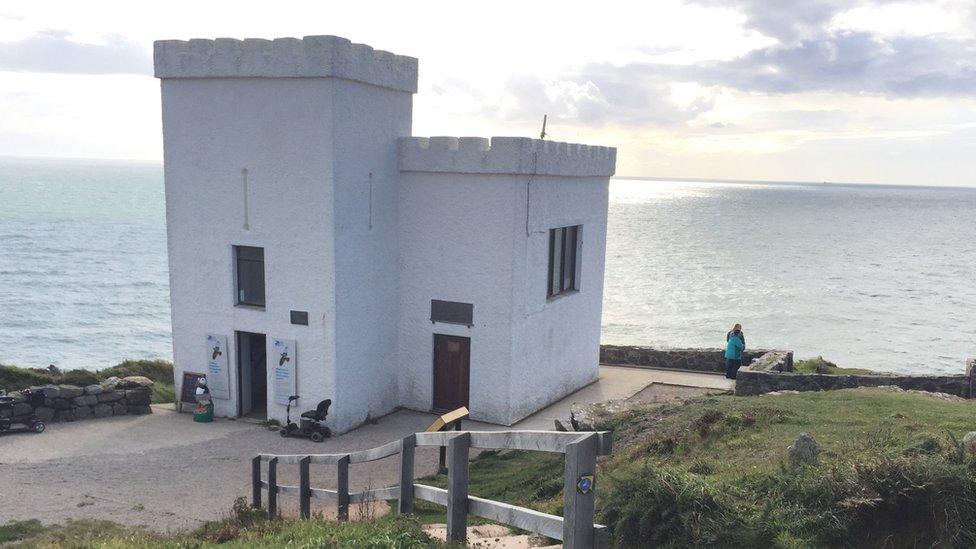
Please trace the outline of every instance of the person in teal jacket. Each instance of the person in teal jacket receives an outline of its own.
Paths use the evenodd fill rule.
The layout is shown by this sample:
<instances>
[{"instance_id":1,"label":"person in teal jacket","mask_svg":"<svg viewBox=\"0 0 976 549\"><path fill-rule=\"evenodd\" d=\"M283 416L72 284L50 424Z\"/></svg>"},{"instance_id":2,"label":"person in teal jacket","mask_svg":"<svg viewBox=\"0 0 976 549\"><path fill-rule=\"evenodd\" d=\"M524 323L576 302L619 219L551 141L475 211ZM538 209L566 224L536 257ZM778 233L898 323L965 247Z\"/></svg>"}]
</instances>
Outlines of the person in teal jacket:
<instances>
[{"instance_id":1,"label":"person in teal jacket","mask_svg":"<svg viewBox=\"0 0 976 549\"><path fill-rule=\"evenodd\" d=\"M727 342L725 354L726 364L726 372L725 377L731 379L736 379L737 372L741 366L742 360L742 354L745 348L745 340L741 325L737 323L733 326L732 330L727 333Z\"/></svg>"}]
</instances>

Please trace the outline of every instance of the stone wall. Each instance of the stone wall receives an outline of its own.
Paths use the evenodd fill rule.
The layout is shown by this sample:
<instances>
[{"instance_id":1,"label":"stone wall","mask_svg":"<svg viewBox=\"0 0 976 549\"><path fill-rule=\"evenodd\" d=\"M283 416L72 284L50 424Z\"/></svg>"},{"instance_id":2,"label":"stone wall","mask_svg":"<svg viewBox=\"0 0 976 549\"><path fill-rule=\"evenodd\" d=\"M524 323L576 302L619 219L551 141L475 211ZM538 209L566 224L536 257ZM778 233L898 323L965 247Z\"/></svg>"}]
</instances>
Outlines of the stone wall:
<instances>
[{"instance_id":1,"label":"stone wall","mask_svg":"<svg viewBox=\"0 0 976 549\"><path fill-rule=\"evenodd\" d=\"M725 373L724 349L711 348L699 349L656 349L648 347L630 346L601 345L600 352L600 363L605 364L694 371L712 373ZM748 349L743 354L743 366L748 366L756 359L770 352L768 349ZM792 370L792 353L789 353L789 369Z\"/></svg>"},{"instance_id":2,"label":"stone wall","mask_svg":"<svg viewBox=\"0 0 976 549\"><path fill-rule=\"evenodd\" d=\"M82 387L70 385L49 385L30 388L32 399L21 393L13 393L6 396L12 396L17 400L10 409L0 409L0 418L9 418L17 422L19 418L29 417L33 414L43 422L71 421L131 414L151 414L151 380L136 376L121 380L113 379L101 384Z\"/></svg>"},{"instance_id":3,"label":"stone wall","mask_svg":"<svg viewBox=\"0 0 976 549\"><path fill-rule=\"evenodd\" d=\"M744 396L757 395L777 391L814 391L833 390L860 387L895 386L908 390L915 390L944 393L973 399L972 386L973 367L971 363L967 375L931 376L924 375L914 376L893 375L887 374L857 375L799 374L788 371L778 371L774 368L744 368L738 372L734 394Z\"/></svg>"}]
</instances>

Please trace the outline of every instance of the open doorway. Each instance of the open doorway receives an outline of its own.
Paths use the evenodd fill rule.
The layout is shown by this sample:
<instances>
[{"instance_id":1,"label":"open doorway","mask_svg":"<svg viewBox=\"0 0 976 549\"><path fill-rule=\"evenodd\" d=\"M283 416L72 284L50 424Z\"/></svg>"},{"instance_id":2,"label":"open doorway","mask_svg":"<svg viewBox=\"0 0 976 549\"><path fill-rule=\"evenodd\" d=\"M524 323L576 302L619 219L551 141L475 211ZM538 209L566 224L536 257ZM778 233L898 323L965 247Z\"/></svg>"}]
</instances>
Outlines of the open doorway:
<instances>
[{"instance_id":1,"label":"open doorway","mask_svg":"<svg viewBox=\"0 0 976 549\"><path fill-rule=\"evenodd\" d=\"M237 357L239 417L255 417L263 420L267 418L267 377L266 338L265 334L245 332L236 332L237 348Z\"/></svg>"}]
</instances>

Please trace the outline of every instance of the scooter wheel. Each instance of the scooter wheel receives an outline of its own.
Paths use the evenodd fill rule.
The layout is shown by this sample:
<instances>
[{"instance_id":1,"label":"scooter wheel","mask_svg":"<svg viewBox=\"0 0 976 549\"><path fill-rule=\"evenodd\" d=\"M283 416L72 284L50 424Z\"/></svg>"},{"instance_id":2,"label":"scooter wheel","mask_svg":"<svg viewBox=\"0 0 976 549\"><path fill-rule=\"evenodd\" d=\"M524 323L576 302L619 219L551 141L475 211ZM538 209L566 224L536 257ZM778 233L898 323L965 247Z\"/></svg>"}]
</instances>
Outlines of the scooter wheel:
<instances>
[{"instance_id":1,"label":"scooter wheel","mask_svg":"<svg viewBox=\"0 0 976 549\"><path fill-rule=\"evenodd\" d=\"M289 435L289 431L286 427L282 427L279 431L280 436L284 438L288 437Z\"/></svg>"},{"instance_id":2,"label":"scooter wheel","mask_svg":"<svg viewBox=\"0 0 976 549\"><path fill-rule=\"evenodd\" d=\"M35 432L36 433L43 433L46 427L45 423L41 421L36 421L31 424L31 430Z\"/></svg>"},{"instance_id":3,"label":"scooter wheel","mask_svg":"<svg viewBox=\"0 0 976 549\"><path fill-rule=\"evenodd\" d=\"M315 431L316 432L312 432L310 436L310 440L314 442L319 443L323 441L325 437L324 436L321 432Z\"/></svg>"}]
</instances>

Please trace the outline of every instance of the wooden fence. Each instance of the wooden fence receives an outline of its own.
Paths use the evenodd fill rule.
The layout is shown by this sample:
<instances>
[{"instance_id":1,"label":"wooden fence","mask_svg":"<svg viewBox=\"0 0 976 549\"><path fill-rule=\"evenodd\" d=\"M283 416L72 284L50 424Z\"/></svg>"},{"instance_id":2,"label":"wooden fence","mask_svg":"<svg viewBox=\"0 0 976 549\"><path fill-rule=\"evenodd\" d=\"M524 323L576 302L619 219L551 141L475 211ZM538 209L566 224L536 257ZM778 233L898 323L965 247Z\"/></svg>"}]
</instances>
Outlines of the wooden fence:
<instances>
[{"instance_id":1,"label":"wooden fence","mask_svg":"<svg viewBox=\"0 0 976 549\"><path fill-rule=\"evenodd\" d=\"M596 457L612 453L611 432L504 431L448 431L415 434L370 450L337 454L281 455L261 454L252 459L252 503L255 508L262 508L262 491L267 489L267 509L270 516L278 516L278 495L298 495L301 518L309 518L311 498L337 503L339 520L348 520L349 504L365 501L398 500L397 511L406 515L413 512L415 498L447 506L447 536L450 541L464 541L466 537L467 515L471 514L559 540L569 549L608 546L608 534L605 527L594 523L594 508ZM552 452L565 454L564 516L560 517L521 507L468 495L468 458L470 448L499 450L504 449ZM400 455L400 485L354 493L349 493L349 465L374 461ZM448 490L414 483L414 453L417 446L447 447ZM310 464L336 465L338 486L333 490L310 487ZM299 486L280 485L277 481L278 465L298 464ZM267 462L267 480L262 480L262 462Z\"/></svg>"}]
</instances>

